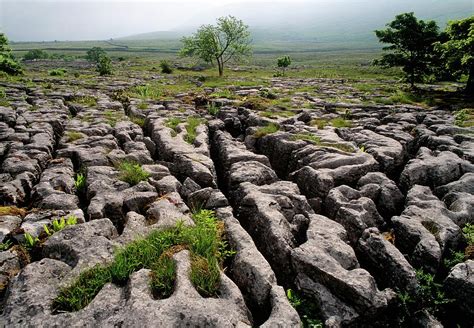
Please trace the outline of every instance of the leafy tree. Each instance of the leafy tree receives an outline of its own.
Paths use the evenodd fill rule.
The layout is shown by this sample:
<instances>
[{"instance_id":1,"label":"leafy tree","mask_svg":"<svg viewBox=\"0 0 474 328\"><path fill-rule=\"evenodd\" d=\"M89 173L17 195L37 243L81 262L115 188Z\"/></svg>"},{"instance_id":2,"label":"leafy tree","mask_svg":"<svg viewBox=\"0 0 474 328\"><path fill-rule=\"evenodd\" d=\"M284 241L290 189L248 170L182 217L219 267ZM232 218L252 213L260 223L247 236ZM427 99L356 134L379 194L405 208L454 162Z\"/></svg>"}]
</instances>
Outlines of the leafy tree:
<instances>
[{"instance_id":1,"label":"leafy tree","mask_svg":"<svg viewBox=\"0 0 474 328\"><path fill-rule=\"evenodd\" d=\"M105 50L100 47L93 47L87 51L87 55L86 58L89 62L98 63L101 57L102 56L106 55L106 54Z\"/></svg>"},{"instance_id":2,"label":"leafy tree","mask_svg":"<svg viewBox=\"0 0 474 328\"><path fill-rule=\"evenodd\" d=\"M11 49L8 44L8 39L4 33L0 33L0 70L10 75L18 75L23 73L22 67L16 60L11 52Z\"/></svg>"},{"instance_id":3,"label":"leafy tree","mask_svg":"<svg viewBox=\"0 0 474 328\"><path fill-rule=\"evenodd\" d=\"M110 57L106 55L101 55L97 63L96 69L98 73L99 71L100 76L109 75L113 74L112 73L112 62Z\"/></svg>"},{"instance_id":4,"label":"leafy tree","mask_svg":"<svg viewBox=\"0 0 474 328\"><path fill-rule=\"evenodd\" d=\"M387 29L383 30L376 30L375 32L380 42L392 45L383 48L384 51L389 51L389 53L384 54L381 59L375 61L375 64L386 67L402 67L406 80L413 88L416 82L421 82L426 75L430 73L434 50L434 42L436 42L439 35L437 24L433 21L427 21L419 20L415 17L413 12L397 15L393 21L387 24Z\"/></svg>"},{"instance_id":5,"label":"leafy tree","mask_svg":"<svg viewBox=\"0 0 474 328\"><path fill-rule=\"evenodd\" d=\"M284 75L285 69L289 66L291 65L291 58L288 56L283 56L285 57L278 58L277 61L277 66L282 69L282 75Z\"/></svg>"},{"instance_id":6,"label":"leafy tree","mask_svg":"<svg viewBox=\"0 0 474 328\"><path fill-rule=\"evenodd\" d=\"M34 49L29 51L23 56L24 61L25 60L44 59L50 58L49 57L48 53L40 49Z\"/></svg>"},{"instance_id":7,"label":"leafy tree","mask_svg":"<svg viewBox=\"0 0 474 328\"><path fill-rule=\"evenodd\" d=\"M184 37L182 41L184 45L180 53L183 56L196 57L213 64L217 63L219 72L219 76L223 76L224 69L224 65L230 61L239 61L251 55L250 38L250 33L247 26L240 20L232 16L222 17L217 20L217 25L202 25L195 34L190 37Z\"/></svg>"},{"instance_id":8,"label":"leafy tree","mask_svg":"<svg viewBox=\"0 0 474 328\"><path fill-rule=\"evenodd\" d=\"M437 49L440 50L446 67L456 78L463 74L469 75L468 76L465 92L471 95L474 95L474 16L461 20L455 21L451 21L446 30L448 38L447 42L436 44Z\"/></svg>"}]
</instances>

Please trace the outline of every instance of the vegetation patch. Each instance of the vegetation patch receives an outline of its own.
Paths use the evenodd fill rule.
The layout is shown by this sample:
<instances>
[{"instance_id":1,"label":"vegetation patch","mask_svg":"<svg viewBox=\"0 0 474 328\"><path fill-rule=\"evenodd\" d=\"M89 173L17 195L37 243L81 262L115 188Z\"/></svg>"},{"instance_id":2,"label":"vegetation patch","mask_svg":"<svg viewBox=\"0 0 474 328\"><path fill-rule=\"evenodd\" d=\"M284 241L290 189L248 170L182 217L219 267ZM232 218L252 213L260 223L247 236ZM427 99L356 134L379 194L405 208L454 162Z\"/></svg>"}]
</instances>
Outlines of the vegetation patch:
<instances>
[{"instance_id":1,"label":"vegetation patch","mask_svg":"<svg viewBox=\"0 0 474 328\"><path fill-rule=\"evenodd\" d=\"M298 313L302 321L302 328L323 328L324 326L322 321L316 317L318 310L316 304L306 297L298 295L296 292L291 289L286 290L286 295L290 303L295 309Z\"/></svg>"},{"instance_id":2,"label":"vegetation patch","mask_svg":"<svg viewBox=\"0 0 474 328\"><path fill-rule=\"evenodd\" d=\"M165 122L165 126L171 129L172 130L171 134L173 137L177 136L178 130L177 128L179 124L180 124L183 122L181 118L174 117L167 119Z\"/></svg>"},{"instance_id":3,"label":"vegetation patch","mask_svg":"<svg viewBox=\"0 0 474 328\"><path fill-rule=\"evenodd\" d=\"M320 129L324 129L329 123L329 121L325 119L314 119L310 121L310 125L313 126L317 126L319 130Z\"/></svg>"},{"instance_id":4,"label":"vegetation patch","mask_svg":"<svg viewBox=\"0 0 474 328\"><path fill-rule=\"evenodd\" d=\"M185 128L187 133L184 137L185 141L190 144L194 144L195 141L197 136L197 127L203 123L203 119L196 117L188 117Z\"/></svg>"},{"instance_id":5,"label":"vegetation patch","mask_svg":"<svg viewBox=\"0 0 474 328\"><path fill-rule=\"evenodd\" d=\"M172 294L176 278L176 266L172 257L174 253L182 249L189 249L191 256L191 267L190 278L196 289L204 296L217 296L220 285L220 270L226 257L236 253L226 249L227 245L222 239L224 231L222 222L218 221L213 211L207 210L199 210L192 215L196 226L185 226L181 221L174 227L151 232L147 237L137 240L116 251L113 262L105 266L97 266L82 272L76 280L68 287L61 289L53 304L53 310L57 312L66 311L77 311L88 305L99 292L104 285L111 282L120 285L124 285L132 273L144 268L151 269L150 287L154 295L160 298L166 298Z\"/></svg>"},{"instance_id":6,"label":"vegetation patch","mask_svg":"<svg viewBox=\"0 0 474 328\"><path fill-rule=\"evenodd\" d=\"M48 71L48 75L53 76L62 76L66 75L67 71L66 69L62 68L57 68L59 69L55 69Z\"/></svg>"},{"instance_id":7,"label":"vegetation patch","mask_svg":"<svg viewBox=\"0 0 474 328\"><path fill-rule=\"evenodd\" d=\"M22 208L19 208L15 206L0 206L0 216L5 216L9 215L14 216L19 216L23 217L27 214L27 210Z\"/></svg>"},{"instance_id":8,"label":"vegetation patch","mask_svg":"<svg viewBox=\"0 0 474 328\"><path fill-rule=\"evenodd\" d=\"M67 142L73 142L80 139L84 137L85 136L81 133L76 131L68 131L66 132Z\"/></svg>"},{"instance_id":9,"label":"vegetation patch","mask_svg":"<svg viewBox=\"0 0 474 328\"><path fill-rule=\"evenodd\" d=\"M144 100L150 99L153 100L158 100L162 96L162 92L160 87L157 85L152 85L146 84L148 85L137 86L132 88L126 93L129 97L134 98L138 98Z\"/></svg>"},{"instance_id":10,"label":"vegetation patch","mask_svg":"<svg viewBox=\"0 0 474 328\"><path fill-rule=\"evenodd\" d=\"M466 108L455 112L455 125L459 126L460 127L473 127L474 125L474 109L470 108Z\"/></svg>"},{"instance_id":11,"label":"vegetation patch","mask_svg":"<svg viewBox=\"0 0 474 328\"><path fill-rule=\"evenodd\" d=\"M318 144L322 143L321 142L321 138L311 133L301 133L293 135L292 135L290 139L294 141L298 140L302 140L309 141Z\"/></svg>"},{"instance_id":12,"label":"vegetation patch","mask_svg":"<svg viewBox=\"0 0 474 328\"><path fill-rule=\"evenodd\" d=\"M72 102L86 106L91 107L96 106L97 104L97 100L95 97L89 96L76 96L72 98L71 102Z\"/></svg>"},{"instance_id":13,"label":"vegetation patch","mask_svg":"<svg viewBox=\"0 0 474 328\"><path fill-rule=\"evenodd\" d=\"M146 181L149 178L150 174L143 169L140 164L133 162L125 161L119 164L118 169L120 172L119 179L123 181L128 183L133 186L137 184L142 181Z\"/></svg>"},{"instance_id":14,"label":"vegetation patch","mask_svg":"<svg viewBox=\"0 0 474 328\"><path fill-rule=\"evenodd\" d=\"M278 124L274 123L269 123L267 126L259 128L254 134L255 139L256 138L260 138L266 136L266 135L275 133L279 131L280 127Z\"/></svg>"},{"instance_id":15,"label":"vegetation patch","mask_svg":"<svg viewBox=\"0 0 474 328\"><path fill-rule=\"evenodd\" d=\"M348 128L352 127L352 122L349 120L345 119L341 117L339 117L332 119L330 122L331 125L336 128Z\"/></svg>"},{"instance_id":16,"label":"vegetation patch","mask_svg":"<svg viewBox=\"0 0 474 328\"><path fill-rule=\"evenodd\" d=\"M141 127L143 127L145 124L145 120L147 120L143 117L135 116L130 116L129 118L131 122L132 122L140 126Z\"/></svg>"}]
</instances>

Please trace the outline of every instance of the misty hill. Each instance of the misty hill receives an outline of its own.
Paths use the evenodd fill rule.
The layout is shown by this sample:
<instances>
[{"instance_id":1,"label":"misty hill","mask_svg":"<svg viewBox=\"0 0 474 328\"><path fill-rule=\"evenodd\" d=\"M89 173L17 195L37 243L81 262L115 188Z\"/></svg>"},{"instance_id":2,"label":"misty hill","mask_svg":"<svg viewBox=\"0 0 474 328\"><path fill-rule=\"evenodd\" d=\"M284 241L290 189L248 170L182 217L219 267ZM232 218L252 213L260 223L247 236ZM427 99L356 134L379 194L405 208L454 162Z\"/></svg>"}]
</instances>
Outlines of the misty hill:
<instances>
[{"instance_id":1,"label":"misty hill","mask_svg":"<svg viewBox=\"0 0 474 328\"><path fill-rule=\"evenodd\" d=\"M469 0L455 0L451 1L441 0L419 0L415 1L403 0L362 1L352 2L337 0L335 1L308 1L293 3L259 3L233 4L205 9L191 19L184 25L167 32L155 32L140 34L122 38L122 40L167 39L177 38L192 33L199 25L214 22L216 17L231 14L244 20L251 28L253 40L258 43L262 42L283 41L320 43L335 42L359 42L376 44L376 39L373 31L384 27L386 23L392 20L396 14L413 11L420 19L434 19L442 29L449 20L467 17L474 13L473 2Z\"/></svg>"}]
</instances>

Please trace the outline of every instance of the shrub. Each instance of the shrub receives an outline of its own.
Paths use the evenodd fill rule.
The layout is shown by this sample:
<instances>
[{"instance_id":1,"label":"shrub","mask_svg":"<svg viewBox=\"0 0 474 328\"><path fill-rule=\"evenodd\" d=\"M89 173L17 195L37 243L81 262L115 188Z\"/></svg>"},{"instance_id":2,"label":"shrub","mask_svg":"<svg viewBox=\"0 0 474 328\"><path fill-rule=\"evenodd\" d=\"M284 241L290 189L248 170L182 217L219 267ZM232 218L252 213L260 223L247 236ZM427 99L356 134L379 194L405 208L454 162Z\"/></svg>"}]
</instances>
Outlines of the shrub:
<instances>
[{"instance_id":1,"label":"shrub","mask_svg":"<svg viewBox=\"0 0 474 328\"><path fill-rule=\"evenodd\" d=\"M24 61L25 60L46 59L47 59L50 57L46 51L39 49L34 49L29 51L23 56Z\"/></svg>"},{"instance_id":2,"label":"shrub","mask_svg":"<svg viewBox=\"0 0 474 328\"><path fill-rule=\"evenodd\" d=\"M275 132L279 131L280 128L278 124L274 123L269 123L267 126L259 128L254 134L255 139L256 138L260 138L265 136L269 134L275 133Z\"/></svg>"},{"instance_id":3,"label":"shrub","mask_svg":"<svg viewBox=\"0 0 474 328\"><path fill-rule=\"evenodd\" d=\"M63 68L57 68L59 69L55 69L48 71L48 74L51 76L64 76L67 72L67 70Z\"/></svg>"},{"instance_id":4,"label":"shrub","mask_svg":"<svg viewBox=\"0 0 474 328\"><path fill-rule=\"evenodd\" d=\"M144 171L140 164L126 161L120 164L118 168L120 172L119 179L130 184L131 186L138 184L139 182L147 180L150 176L148 172Z\"/></svg>"},{"instance_id":5,"label":"shrub","mask_svg":"<svg viewBox=\"0 0 474 328\"><path fill-rule=\"evenodd\" d=\"M16 60L12 54L10 48L8 44L8 39L4 33L0 33L0 72L4 72L9 75L19 75L23 74L23 70L20 64Z\"/></svg>"},{"instance_id":6,"label":"shrub","mask_svg":"<svg viewBox=\"0 0 474 328\"><path fill-rule=\"evenodd\" d=\"M113 74L112 73L112 62L110 58L106 55L102 55L99 59L97 63L96 69L100 76L109 75Z\"/></svg>"},{"instance_id":7,"label":"shrub","mask_svg":"<svg viewBox=\"0 0 474 328\"><path fill-rule=\"evenodd\" d=\"M164 60L162 60L161 62L160 60L160 64L161 72L164 74L171 74L173 71L173 69L171 65L168 61Z\"/></svg>"},{"instance_id":8,"label":"shrub","mask_svg":"<svg viewBox=\"0 0 474 328\"><path fill-rule=\"evenodd\" d=\"M98 63L101 57L107 55L105 51L105 50L100 47L94 47L90 49L87 52L86 58L89 62Z\"/></svg>"},{"instance_id":9,"label":"shrub","mask_svg":"<svg viewBox=\"0 0 474 328\"><path fill-rule=\"evenodd\" d=\"M23 70L20 64L11 56L7 56L4 54L0 54L0 71L7 73L9 75L19 75L23 74Z\"/></svg>"},{"instance_id":10,"label":"shrub","mask_svg":"<svg viewBox=\"0 0 474 328\"><path fill-rule=\"evenodd\" d=\"M285 75L285 71L287 67L291 64L291 58L288 56L283 56L285 57L278 58L277 61L277 66L281 69L280 76L284 76Z\"/></svg>"}]
</instances>

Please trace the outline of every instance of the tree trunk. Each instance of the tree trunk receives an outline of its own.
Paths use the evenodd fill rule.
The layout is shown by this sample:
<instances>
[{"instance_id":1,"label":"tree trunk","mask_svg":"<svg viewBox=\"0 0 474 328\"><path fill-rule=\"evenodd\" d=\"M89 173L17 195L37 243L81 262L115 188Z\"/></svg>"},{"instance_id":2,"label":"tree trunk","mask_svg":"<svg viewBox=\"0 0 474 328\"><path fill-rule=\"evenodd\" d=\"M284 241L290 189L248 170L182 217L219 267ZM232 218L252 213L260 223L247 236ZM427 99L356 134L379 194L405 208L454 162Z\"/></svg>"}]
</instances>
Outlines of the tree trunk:
<instances>
[{"instance_id":1,"label":"tree trunk","mask_svg":"<svg viewBox=\"0 0 474 328\"><path fill-rule=\"evenodd\" d=\"M465 91L467 95L474 96L474 65L471 66Z\"/></svg>"},{"instance_id":2,"label":"tree trunk","mask_svg":"<svg viewBox=\"0 0 474 328\"><path fill-rule=\"evenodd\" d=\"M223 76L224 68L224 64L222 60L218 58L217 60L219 73L219 77L222 77Z\"/></svg>"}]
</instances>

